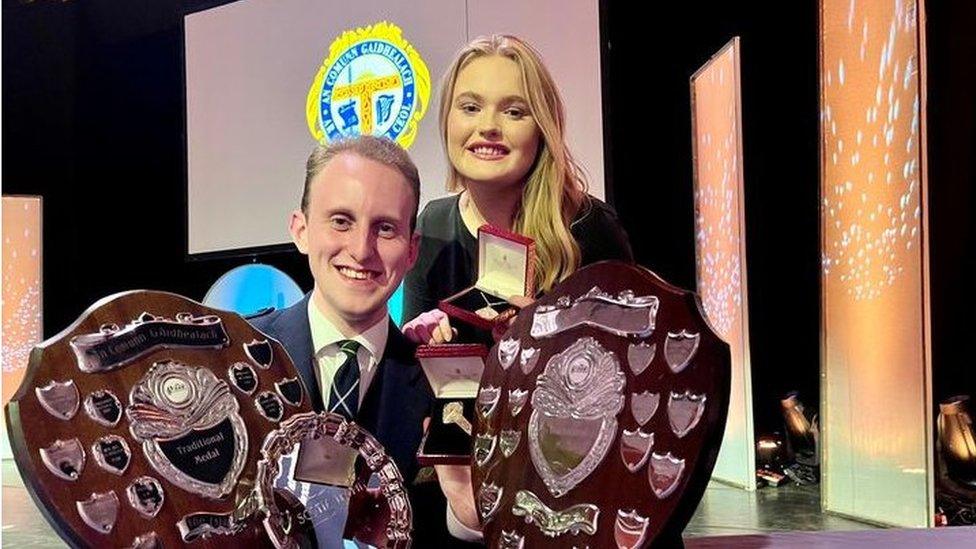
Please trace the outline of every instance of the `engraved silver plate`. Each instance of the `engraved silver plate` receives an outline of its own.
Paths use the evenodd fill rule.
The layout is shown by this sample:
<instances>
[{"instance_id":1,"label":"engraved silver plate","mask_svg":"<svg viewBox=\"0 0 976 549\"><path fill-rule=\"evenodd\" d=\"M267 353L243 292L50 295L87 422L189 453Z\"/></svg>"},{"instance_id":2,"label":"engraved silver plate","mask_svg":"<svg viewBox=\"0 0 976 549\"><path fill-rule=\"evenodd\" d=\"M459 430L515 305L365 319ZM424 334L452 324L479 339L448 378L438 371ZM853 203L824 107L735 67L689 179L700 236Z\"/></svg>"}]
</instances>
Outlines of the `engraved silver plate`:
<instances>
[{"instance_id":1,"label":"engraved silver plate","mask_svg":"<svg viewBox=\"0 0 976 549\"><path fill-rule=\"evenodd\" d=\"M107 435L100 438L93 443L91 447L92 454L97 464L103 469L115 475L122 475L125 471L131 461L131 451L125 439L116 435Z\"/></svg>"},{"instance_id":2,"label":"engraved silver plate","mask_svg":"<svg viewBox=\"0 0 976 549\"><path fill-rule=\"evenodd\" d=\"M637 472L647 461L650 455L654 442L654 433L646 433L639 429L632 431L624 429L621 436L620 443L620 453L623 461L628 470L632 473Z\"/></svg>"},{"instance_id":3,"label":"engraved silver plate","mask_svg":"<svg viewBox=\"0 0 976 549\"><path fill-rule=\"evenodd\" d=\"M520 367L523 373L527 375L534 370L540 356L539 349L535 348L523 348L520 354Z\"/></svg>"},{"instance_id":4,"label":"engraved silver plate","mask_svg":"<svg viewBox=\"0 0 976 549\"><path fill-rule=\"evenodd\" d=\"M498 343L498 358L500 364L504 370L508 370L514 362L520 350L520 339L506 338Z\"/></svg>"},{"instance_id":5,"label":"engraved silver plate","mask_svg":"<svg viewBox=\"0 0 976 549\"><path fill-rule=\"evenodd\" d=\"M560 536L568 532L576 535L582 532L589 535L593 535L597 532L599 509L596 505L583 503L574 505L562 511L557 511L548 507L532 492L525 490L521 490L516 493L515 502L512 508L512 514L524 517L527 523L534 523L546 537L555 537Z\"/></svg>"},{"instance_id":6,"label":"engraved silver plate","mask_svg":"<svg viewBox=\"0 0 976 549\"><path fill-rule=\"evenodd\" d=\"M483 523L489 522L494 516L499 507L504 489L492 483L485 483L480 488L478 494L478 510Z\"/></svg>"},{"instance_id":7,"label":"engraved silver plate","mask_svg":"<svg viewBox=\"0 0 976 549\"><path fill-rule=\"evenodd\" d=\"M482 418L487 419L490 417L495 409L501 394L501 388L490 385L480 389L477 398L477 409Z\"/></svg>"},{"instance_id":8,"label":"engraved silver plate","mask_svg":"<svg viewBox=\"0 0 976 549\"><path fill-rule=\"evenodd\" d=\"M665 358L671 370L675 373L679 373L686 368L696 353L700 338L699 333L691 333L684 330L678 333L669 332L665 341Z\"/></svg>"},{"instance_id":9,"label":"engraved silver plate","mask_svg":"<svg viewBox=\"0 0 976 549\"><path fill-rule=\"evenodd\" d=\"M190 543L201 537L207 537L214 534L221 535L232 535L239 531L243 525L236 520L234 513L220 513L198 512L184 516L177 523L177 527L184 542Z\"/></svg>"},{"instance_id":10,"label":"engraved silver plate","mask_svg":"<svg viewBox=\"0 0 976 549\"><path fill-rule=\"evenodd\" d=\"M624 290L613 296L595 287L572 302L568 296L563 296L558 299L556 305L541 305L535 310L530 335L535 338L550 337L578 326L588 325L621 336L645 337L653 333L659 301L656 296L635 296L632 290Z\"/></svg>"},{"instance_id":11,"label":"engraved silver plate","mask_svg":"<svg viewBox=\"0 0 976 549\"><path fill-rule=\"evenodd\" d=\"M657 393L652 393L648 391L640 393L632 393L630 401L632 415L640 426L644 426L654 415L659 405L660 395Z\"/></svg>"},{"instance_id":12,"label":"engraved silver plate","mask_svg":"<svg viewBox=\"0 0 976 549\"><path fill-rule=\"evenodd\" d=\"M522 410L527 400L529 392L522 389L517 388L508 391L508 401L509 411L512 417L516 417Z\"/></svg>"},{"instance_id":13,"label":"engraved silver plate","mask_svg":"<svg viewBox=\"0 0 976 549\"><path fill-rule=\"evenodd\" d=\"M617 426L616 416L624 406L625 398L622 392L626 379L616 356L612 352L606 351L592 336L578 339L564 351L550 358L543 373L537 378L537 386L532 396L533 411L530 417L528 433L528 442L533 465L554 497L563 496L592 473L605 457L616 434Z\"/></svg>"},{"instance_id":14,"label":"engraved silver plate","mask_svg":"<svg viewBox=\"0 0 976 549\"><path fill-rule=\"evenodd\" d=\"M113 528L117 518L120 504L117 496L114 491L100 493L93 493L86 501L76 501L76 508L83 521L92 528L101 533L106 534L110 533Z\"/></svg>"},{"instance_id":15,"label":"engraved silver plate","mask_svg":"<svg viewBox=\"0 0 976 549\"><path fill-rule=\"evenodd\" d=\"M511 430L502 430L499 435L499 447L503 455L507 458L511 456L516 450L520 441L521 435L521 431Z\"/></svg>"},{"instance_id":16,"label":"engraved silver plate","mask_svg":"<svg viewBox=\"0 0 976 549\"><path fill-rule=\"evenodd\" d=\"M72 418L78 410L80 402L80 397L78 389L73 380L69 380L62 382L52 380L43 387L35 387L35 393L41 405L47 412L56 417L63 420L68 420Z\"/></svg>"},{"instance_id":17,"label":"engraved silver plate","mask_svg":"<svg viewBox=\"0 0 976 549\"><path fill-rule=\"evenodd\" d=\"M523 549L524 545L524 536L514 531L508 531L503 529L500 535L499 542L499 549Z\"/></svg>"},{"instance_id":18,"label":"engraved silver plate","mask_svg":"<svg viewBox=\"0 0 976 549\"><path fill-rule=\"evenodd\" d=\"M676 458L670 452L664 455L652 453L650 464L648 468L648 477L649 483L653 491L658 498L662 499L674 492L678 485L685 466L685 460Z\"/></svg>"},{"instance_id":19,"label":"engraved silver plate","mask_svg":"<svg viewBox=\"0 0 976 549\"><path fill-rule=\"evenodd\" d=\"M164 502L164 494L163 489L159 481L152 477L148 476L141 476L130 483L126 491L129 504L143 516L147 518L154 518L161 508Z\"/></svg>"},{"instance_id":20,"label":"engraved silver plate","mask_svg":"<svg viewBox=\"0 0 976 549\"><path fill-rule=\"evenodd\" d=\"M496 444L496 437L489 434L480 434L476 436L474 447L474 455L476 464L480 467L482 467L492 458Z\"/></svg>"},{"instance_id":21,"label":"engraved silver plate","mask_svg":"<svg viewBox=\"0 0 976 549\"><path fill-rule=\"evenodd\" d=\"M156 363L132 389L126 414L130 422L131 435L139 442L148 461L162 477L184 490L210 498L221 498L231 492L245 463L248 445L247 431L239 412L238 404L226 382L218 379L210 370L185 365L175 361L162 361Z\"/></svg>"},{"instance_id":22,"label":"engraved silver plate","mask_svg":"<svg viewBox=\"0 0 976 549\"><path fill-rule=\"evenodd\" d=\"M254 393L258 385L258 377L254 369L247 362L236 362L228 368L228 377L234 387L246 394L250 395Z\"/></svg>"},{"instance_id":23,"label":"engraved silver plate","mask_svg":"<svg viewBox=\"0 0 976 549\"><path fill-rule=\"evenodd\" d=\"M668 404L668 413L670 425L674 433L681 439L696 426L701 418L705 408L706 398L705 394L697 395L687 391L684 393L671 392Z\"/></svg>"},{"instance_id":24,"label":"engraved silver plate","mask_svg":"<svg viewBox=\"0 0 976 549\"><path fill-rule=\"evenodd\" d=\"M86 398L84 404L84 408L87 415L93 420L102 425L109 427L115 427L119 422L122 416L122 405L118 398L110 390L100 390L90 393Z\"/></svg>"},{"instance_id":25,"label":"engraved silver plate","mask_svg":"<svg viewBox=\"0 0 976 549\"><path fill-rule=\"evenodd\" d=\"M617 516L615 522L614 539L619 549L634 549L643 546L649 524L649 517L645 517L636 512L636 510L625 511L621 509L617 511Z\"/></svg>"},{"instance_id":26,"label":"engraved silver plate","mask_svg":"<svg viewBox=\"0 0 976 549\"><path fill-rule=\"evenodd\" d=\"M175 321L143 311L138 318L121 328L115 324L105 324L100 327L99 332L77 335L70 340L70 346L76 357L79 369L86 373L106 372L119 368L159 349L176 348L195 348L212 349L225 347L229 341L220 318L215 315L195 316L184 312L176 314Z\"/></svg>"},{"instance_id":27,"label":"engraved silver plate","mask_svg":"<svg viewBox=\"0 0 976 549\"><path fill-rule=\"evenodd\" d=\"M304 390L301 382L298 377L286 378L274 384L277 392L285 402L292 406L299 407L303 399Z\"/></svg>"},{"instance_id":28,"label":"engraved silver plate","mask_svg":"<svg viewBox=\"0 0 976 549\"><path fill-rule=\"evenodd\" d=\"M253 361L256 365L263 369L267 369L271 366L273 359L273 349L269 341L265 340L253 340L249 343L243 344L244 350L249 359Z\"/></svg>"},{"instance_id":29,"label":"engraved silver plate","mask_svg":"<svg viewBox=\"0 0 976 549\"><path fill-rule=\"evenodd\" d=\"M283 404L280 398L276 394L269 391L266 391L259 394L255 399L255 404L260 414L270 421L277 422L281 420L283 416L284 410Z\"/></svg>"},{"instance_id":30,"label":"engraved silver plate","mask_svg":"<svg viewBox=\"0 0 976 549\"><path fill-rule=\"evenodd\" d=\"M46 448L40 448L39 452L43 463L53 474L65 480L74 481L80 476L85 464L85 454L82 443L76 438L68 440L57 440Z\"/></svg>"},{"instance_id":31,"label":"engraved silver plate","mask_svg":"<svg viewBox=\"0 0 976 549\"><path fill-rule=\"evenodd\" d=\"M631 370L634 374L638 376L648 368L652 361L656 353L656 344L649 344L642 342L637 344L630 344L628 348L628 363Z\"/></svg>"}]
</instances>

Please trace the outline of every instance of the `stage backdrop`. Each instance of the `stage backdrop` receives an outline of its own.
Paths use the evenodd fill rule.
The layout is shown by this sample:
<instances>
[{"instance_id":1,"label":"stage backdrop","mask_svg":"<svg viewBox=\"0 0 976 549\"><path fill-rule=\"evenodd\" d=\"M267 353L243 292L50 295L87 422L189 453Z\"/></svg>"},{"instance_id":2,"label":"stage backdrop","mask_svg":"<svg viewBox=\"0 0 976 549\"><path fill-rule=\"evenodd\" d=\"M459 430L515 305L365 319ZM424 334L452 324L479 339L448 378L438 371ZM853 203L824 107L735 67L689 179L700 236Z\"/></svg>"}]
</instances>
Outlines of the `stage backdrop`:
<instances>
[{"instance_id":1,"label":"stage backdrop","mask_svg":"<svg viewBox=\"0 0 976 549\"><path fill-rule=\"evenodd\" d=\"M2 266L3 270L2 311L2 393L1 405L5 406L19 387L25 373L31 349L42 340L41 290L42 244L41 233L42 205L40 197L24 196L2 196ZM0 458L12 458L5 421L1 429Z\"/></svg>"},{"instance_id":2,"label":"stage backdrop","mask_svg":"<svg viewBox=\"0 0 976 549\"><path fill-rule=\"evenodd\" d=\"M366 0L351 2L312 0L243 0L185 16L188 253L195 254L288 243L287 218L300 200L304 161L315 143L306 118L306 99L319 68L329 55L330 45L345 32L387 21L397 26L430 71L431 87L427 108L410 149L423 177L421 204L445 194L446 165L437 123L437 102L441 77L454 53L471 38L488 33L508 33L522 36L541 52L566 101L570 146L590 176L592 195L604 197L603 133L598 1L594 0L541 0L528 3L515 0L433 0L417 3L394 0Z\"/></svg>"},{"instance_id":3,"label":"stage backdrop","mask_svg":"<svg viewBox=\"0 0 976 549\"><path fill-rule=\"evenodd\" d=\"M741 94L739 60L739 40L736 36L691 77L692 133L694 182L697 288L710 324L730 347L732 358L732 378L728 418L720 452L712 477L752 490L756 487L746 275L745 224L741 124Z\"/></svg>"},{"instance_id":4,"label":"stage backdrop","mask_svg":"<svg viewBox=\"0 0 976 549\"><path fill-rule=\"evenodd\" d=\"M925 157L924 34L923 5L911 0L884 2L821 0L821 177L823 493L823 509L875 522L906 527L921 527L931 524L931 410Z\"/></svg>"}]
</instances>

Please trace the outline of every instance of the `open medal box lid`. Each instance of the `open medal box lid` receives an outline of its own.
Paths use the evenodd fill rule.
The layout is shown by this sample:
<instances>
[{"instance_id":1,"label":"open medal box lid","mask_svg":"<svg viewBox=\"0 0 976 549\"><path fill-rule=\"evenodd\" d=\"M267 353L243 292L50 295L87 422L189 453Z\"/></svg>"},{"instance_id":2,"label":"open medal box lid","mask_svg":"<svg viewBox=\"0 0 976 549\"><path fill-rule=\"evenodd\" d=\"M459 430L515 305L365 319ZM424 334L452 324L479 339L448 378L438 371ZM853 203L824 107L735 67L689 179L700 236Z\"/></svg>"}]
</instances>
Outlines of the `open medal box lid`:
<instances>
[{"instance_id":1,"label":"open medal box lid","mask_svg":"<svg viewBox=\"0 0 976 549\"><path fill-rule=\"evenodd\" d=\"M506 300L513 295L530 296L534 294L535 243L530 238L486 224L478 229L478 277L474 285L440 302L439 308L449 315L480 328L490 330L499 321L508 319L517 309Z\"/></svg>"},{"instance_id":2,"label":"open medal box lid","mask_svg":"<svg viewBox=\"0 0 976 549\"><path fill-rule=\"evenodd\" d=\"M472 425L474 421L474 404L488 351L487 346L480 344L446 344L446 345L419 346L416 355L428 379L436 398L430 424L424 435L417 455L419 463L424 466L436 464L466 464L470 462L471 448L471 436L458 424L444 422L445 406L461 407L463 417Z\"/></svg>"}]
</instances>

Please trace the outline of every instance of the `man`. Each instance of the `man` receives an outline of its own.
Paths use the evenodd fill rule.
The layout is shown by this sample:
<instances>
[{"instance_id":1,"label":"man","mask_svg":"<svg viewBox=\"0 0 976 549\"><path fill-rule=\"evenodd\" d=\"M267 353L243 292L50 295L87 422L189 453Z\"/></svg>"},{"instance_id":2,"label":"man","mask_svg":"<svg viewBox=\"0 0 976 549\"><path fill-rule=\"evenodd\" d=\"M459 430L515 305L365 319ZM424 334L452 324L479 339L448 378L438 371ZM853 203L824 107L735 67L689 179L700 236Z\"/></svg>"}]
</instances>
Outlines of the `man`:
<instances>
[{"instance_id":1,"label":"man","mask_svg":"<svg viewBox=\"0 0 976 549\"><path fill-rule=\"evenodd\" d=\"M314 282L314 290L296 305L252 320L255 327L280 341L299 370L317 412L325 409L346 415L375 435L395 462L410 489L417 546L451 541L444 530L444 499L411 484L419 469L415 456L421 440L424 418L429 415L433 397L428 383L414 356L414 348L389 319L386 303L416 259L420 238L414 231L419 199L419 176L416 168L402 148L387 139L365 136L318 148L308 158L301 208L292 213L289 230L300 253L307 255ZM471 528L477 525L469 479L462 468L444 469L441 485L461 523ZM457 524L452 512L448 514L452 533L465 532L470 540L471 531ZM428 492L419 504L419 492Z\"/></svg>"}]
</instances>

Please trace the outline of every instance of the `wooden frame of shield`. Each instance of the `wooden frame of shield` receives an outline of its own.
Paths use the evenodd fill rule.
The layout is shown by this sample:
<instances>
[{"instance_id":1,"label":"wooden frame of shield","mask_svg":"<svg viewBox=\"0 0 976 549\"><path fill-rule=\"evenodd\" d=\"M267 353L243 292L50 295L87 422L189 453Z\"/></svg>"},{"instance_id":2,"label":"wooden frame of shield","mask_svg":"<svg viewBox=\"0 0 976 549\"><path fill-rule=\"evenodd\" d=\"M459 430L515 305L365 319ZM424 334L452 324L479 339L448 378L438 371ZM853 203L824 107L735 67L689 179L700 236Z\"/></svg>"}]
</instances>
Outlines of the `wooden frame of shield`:
<instances>
[{"instance_id":1,"label":"wooden frame of shield","mask_svg":"<svg viewBox=\"0 0 976 549\"><path fill-rule=\"evenodd\" d=\"M72 546L174 546L193 540L196 547L215 547L226 544L229 535L247 544L267 542L260 520L251 521L237 509L253 493L256 461L260 458L261 441L285 419L312 409L303 384L282 345L253 328L239 315L210 308L178 295L152 291L132 291L106 297L89 308L68 328L34 348L24 380L5 412L18 468L29 492L56 532Z\"/></svg>"},{"instance_id":2,"label":"wooden frame of shield","mask_svg":"<svg viewBox=\"0 0 976 549\"><path fill-rule=\"evenodd\" d=\"M717 458L726 420L730 387L730 349L707 323L698 296L669 284L646 269L618 262L600 262L577 271L521 313L489 354L479 391L480 405L476 419L472 467L475 502L489 546L512 547L568 546L611 547L641 547L676 540L699 504Z\"/></svg>"}]
</instances>

